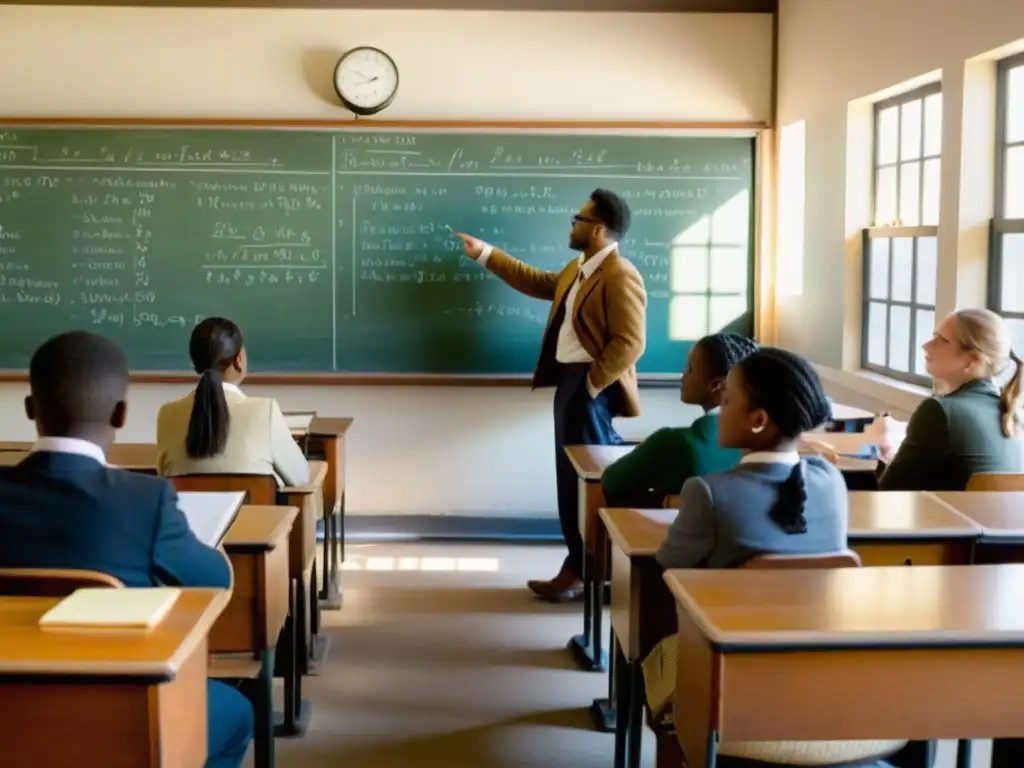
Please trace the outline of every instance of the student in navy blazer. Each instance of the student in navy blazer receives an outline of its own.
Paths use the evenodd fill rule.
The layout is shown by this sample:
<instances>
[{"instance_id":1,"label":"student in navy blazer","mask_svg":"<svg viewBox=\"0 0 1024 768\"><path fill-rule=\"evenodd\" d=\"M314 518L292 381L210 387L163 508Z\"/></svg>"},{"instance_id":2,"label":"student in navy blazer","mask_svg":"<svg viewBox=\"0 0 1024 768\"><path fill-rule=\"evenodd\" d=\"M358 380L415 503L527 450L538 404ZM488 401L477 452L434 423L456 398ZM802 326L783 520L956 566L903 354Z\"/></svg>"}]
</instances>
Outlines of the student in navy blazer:
<instances>
[{"instance_id":1,"label":"student in navy blazer","mask_svg":"<svg viewBox=\"0 0 1024 768\"><path fill-rule=\"evenodd\" d=\"M74 332L52 338L38 349L30 362L30 394L26 401L27 415L36 422L39 438L30 456L17 466L0 469L0 567L88 569L111 574L129 587L170 586L230 588L233 577L225 555L199 541L188 526L173 487L165 480L107 467L104 453L125 421L129 371L124 353L114 343L94 334ZM241 764L253 734L253 711L243 694L223 683L208 680L208 768L235 768Z\"/></svg>"}]
</instances>

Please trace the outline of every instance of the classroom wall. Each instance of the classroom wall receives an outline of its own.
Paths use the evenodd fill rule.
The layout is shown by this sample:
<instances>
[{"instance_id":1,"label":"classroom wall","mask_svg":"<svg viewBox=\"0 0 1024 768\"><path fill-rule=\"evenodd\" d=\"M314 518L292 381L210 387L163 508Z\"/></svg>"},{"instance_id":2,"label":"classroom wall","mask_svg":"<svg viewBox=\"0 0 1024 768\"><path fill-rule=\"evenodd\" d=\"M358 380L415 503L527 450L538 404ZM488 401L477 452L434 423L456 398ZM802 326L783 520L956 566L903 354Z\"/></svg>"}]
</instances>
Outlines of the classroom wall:
<instances>
[{"instance_id":1,"label":"classroom wall","mask_svg":"<svg viewBox=\"0 0 1024 768\"><path fill-rule=\"evenodd\" d=\"M1016 0L862 0L781 0L779 14L778 122L781 135L802 120L806 145L803 238L803 281L777 298L778 343L807 355L824 367L829 381L860 393L862 402L894 401L909 409L924 393L911 387L879 387L877 377L835 374L836 369L860 369L861 228L867 224L871 152L871 102L886 89L915 79L942 78L944 94L941 219L939 228L938 313L984 302L986 225L991 213L991 187L994 67L997 49L1024 38L1024 4Z\"/></svg>"},{"instance_id":2,"label":"classroom wall","mask_svg":"<svg viewBox=\"0 0 1024 768\"><path fill-rule=\"evenodd\" d=\"M348 47L371 43L391 52L401 68L401 89L388 118L593 119L708 121L768 121L770 106L771 21L768 15L377 11L326 11L46 8L0 5L0 112L7 115L346 118L334 100L329 78L338 57ZM554 514L555 506L550 393L521 389L295 387L273 390L285 408L315 408L324 414L354 416L349 465L349 509L356 513ZM171 385L135 385L124 441L152 441L158 404L186 391ZM643 434L660 425L686 423L694 416L679 404L676 390L643 392L644 417L620 425L624 434ZM20 410L25 385L0 385L0 419L10 440L32 436Z\"/></svg>"}]
</instances>

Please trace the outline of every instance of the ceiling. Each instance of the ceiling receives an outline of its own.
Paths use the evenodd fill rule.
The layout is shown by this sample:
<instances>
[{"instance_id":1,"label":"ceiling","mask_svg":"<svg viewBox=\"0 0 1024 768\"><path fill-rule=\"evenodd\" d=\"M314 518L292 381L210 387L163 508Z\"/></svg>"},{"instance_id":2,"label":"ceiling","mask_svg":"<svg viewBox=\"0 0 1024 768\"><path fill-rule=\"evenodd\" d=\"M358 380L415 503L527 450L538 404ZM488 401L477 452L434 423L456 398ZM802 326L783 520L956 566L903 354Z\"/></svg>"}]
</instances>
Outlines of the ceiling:
<instances>
[{"instance_id":1,"label":"ceiling","mask_svg":"<svg viewBox=\"0 0 1024 768\"><path fill-rule=\"evenodd\" d=\"M155 2L140 2L136 0L106 0L102 2L90 0L5 0L8 4L19 5L178 7L259 7L284 8L399 9L539 11L616 11L647 12L747 12L770 13L776 10L778 0L376 0L260 0L159 0Z\"/></svg>"}]
</instances>

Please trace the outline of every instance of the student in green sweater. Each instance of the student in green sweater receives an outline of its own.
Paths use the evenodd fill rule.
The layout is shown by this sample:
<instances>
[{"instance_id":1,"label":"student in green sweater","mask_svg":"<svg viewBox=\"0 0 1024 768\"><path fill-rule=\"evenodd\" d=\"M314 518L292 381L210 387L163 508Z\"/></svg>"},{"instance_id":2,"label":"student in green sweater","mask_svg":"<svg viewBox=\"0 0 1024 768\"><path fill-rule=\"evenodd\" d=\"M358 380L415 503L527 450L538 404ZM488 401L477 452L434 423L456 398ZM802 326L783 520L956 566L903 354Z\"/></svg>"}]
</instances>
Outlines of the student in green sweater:
<instances>
[{"instance_id":1,"label":"student in green sweater","mask_svg":"<svg viewBox=\"0 0 1024 768\"><path fill-rule=\"evenodd\" d=\"M758 348L754 340L732 333L720 333L703 337L691 347L681 382L681 400L685 403L702 407L705 413L688 427L662 428L652 434L627 455L606 468L601 480L606 502L610 506L660 507L666 496L679 493L684 482L690 477L723 471L734 467L740 459L740 451L718 446L718 410L727 375L733 366Z\"/></svg>"}]
</instances>

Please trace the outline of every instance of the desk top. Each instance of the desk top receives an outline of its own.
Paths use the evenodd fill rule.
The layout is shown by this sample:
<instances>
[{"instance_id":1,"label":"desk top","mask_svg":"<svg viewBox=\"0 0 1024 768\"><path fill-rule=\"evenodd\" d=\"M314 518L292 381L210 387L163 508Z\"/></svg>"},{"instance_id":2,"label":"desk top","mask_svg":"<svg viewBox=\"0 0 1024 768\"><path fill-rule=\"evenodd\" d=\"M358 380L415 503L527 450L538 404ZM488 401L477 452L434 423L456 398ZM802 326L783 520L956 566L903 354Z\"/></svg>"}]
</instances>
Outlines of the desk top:
<instances>
[{"instance_id":1,"label":"desk top","mask_svg":"<svg viewBox=\"0 0 1024 768\"><path fill-rule=\"evenodd\" d=\"M308 434L320 437L343 437L355 420L350 417L338 417L336 418L315 416L309 425Z\"/></svg>"},{"instance_id":2,"label":"desk top","mask_svg":"<svg viewBox=\"0 0 1024 768\"><path fill-rule=\"evenodd\" d=\"M979 526L982 531L982 538L1000 539L1024 539L1024 492L976 491L974 492L940 492L933 495Z\"/></svg>"},{"instance_id":3,"label":"desk top","mask_svg":"<svg viewBox=\"0 0 1024 768\"><path fill-rule=\"evenodd\" d=\"M172 680L184 662L204 639L215 621L228 603L229 594L226 590L184 589L166 616L150 631L126 630L102 630L44 629L38 626L39 617L59 602L61 598L0 597L0 675L21 675L143 678L151 682Z\"/></svg>"},{"instance_id":4,"label":"desk top","mask_svg":"<svg viewBox=\"0 0 1024 768\"><path fill-rule=\"evenodd\" d=\"M666 572L665 579L681 610L689 614L712 644L731 651L794 648L906 647L1024 645L1024 611L1019 610L1024 594L1024 564L1001 565L885 567L791 570L677 570Z\"/></svg>"},{"instance_id":5,"label":"desk top","mask_svg":"<svg viewBox=\"0 0 1024 768\"><path fill-rule=\"evenodd\" d=\"M873 420L877 416L870 411L852 406L832 402L832 421L854 421Z\"/></svg>"},{"instance_id":6,"label":"desk top","mask_svg":"<svg viewBox=\"0 0 1024 768\"><path fill-rule=\"evenodd\" d=\"M227 552L248 552L265 551L273 549L288 536L299 511L296 507L249 505L244 505L240 509L234 521L223 538L222 542Z\"/></svg>"},{"instance_id":7,"label":"desk top","mask_svg":"<svg viewBox=\"0 0 1024 768\"><path fill-rule=\"evenodd\" d=\"M664 541L669 527L678 513L676 509L603 508L598 511L605 523L608 534L614 545L630 557L645 556L654 556Z\"/></svg>"},{"instance_id":8,"label":"desk top","mask_svg":"<svg viewBox=\"0 0 1024 768\"><path fill-rule=\"evenodd\" d=\"M979 527L928 492L906 492L850 491L849 496L849 512L848 535L851 540L884 539L977 538L982 533Z\"/></svg>"},{"instance_id":9,"label":"desk top","mask_svg":"<svg viewBox=\"0 0 1024 768\"><path fill-rule=\"evenodd\" d=\"M312 493L322 488L327 475L328 465L326 461L318 460L308 460L309 478L308 482L304 485L300 486L289 486L282 488L282 492L286 494L297 494Z\"/></svg>"},{"instance_id":10,"label":"desk top","mask_svg":"<svg viewBox=\"0 0 1024 768\"><path fill-rule=\"evenodd\" d=\"M110 466L127 470L155 471L157 464L157 448L156 444L134 443L115 443L107 453L107 461ZM19 463L28 456L33 443L22 443L23 448L16 450L12 448L6 449L0 448L0 466L13 466ZM16 443L7 443L6 446L14 446Z\"/></svg>"},{"instance_id":11,"label":"desk top","mask_svg":"<svg viewBox=\"0 0 1024 768\"><path fill-rule=\"evenodd\" d=\"M304 436L308 433L310 425L317 413L311 411L309 412L287 412L283 413L285 422L293 436L298 437Z\"/></svg>"},{"instance_id":12,"label":"desk top","mask_svg":"<svg viewBox=\"0 0 1024 768\"><path fill-rule=\"evenodd\" d=\"M191 529L201 541L210 546L216 547L232 525L245 499L244 492L179 492L179 506L183 511Z\"/></svg>"},{"instance_id":13,"label":"desk top","mask_svg":"<svg viewBox=\"0 0 1024 768\"><path fill-rule=\"evenodd\" d=\"M601 446L597 445L571 445L564 448L579 478L588 481L599 481L605 468L633 450L635 446L631 445Z\"/></svg>"}]
</instances>

